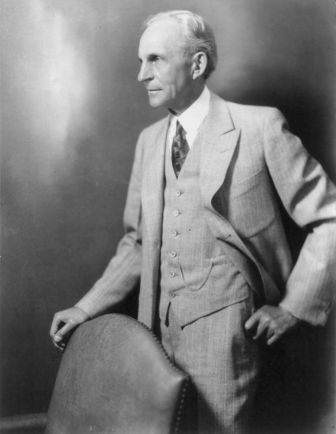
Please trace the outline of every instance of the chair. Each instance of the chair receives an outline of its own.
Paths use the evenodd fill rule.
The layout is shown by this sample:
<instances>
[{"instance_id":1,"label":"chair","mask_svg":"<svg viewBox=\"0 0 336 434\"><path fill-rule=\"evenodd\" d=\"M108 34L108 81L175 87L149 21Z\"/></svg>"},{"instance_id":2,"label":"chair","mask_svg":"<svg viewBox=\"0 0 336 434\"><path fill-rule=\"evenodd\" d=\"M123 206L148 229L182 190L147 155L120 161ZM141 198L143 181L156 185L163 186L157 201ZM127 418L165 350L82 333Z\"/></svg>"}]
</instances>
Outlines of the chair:
<instances>
[{"instance_id":1,"label":"chair","mask_svg":"<svg viewBox=\"0 0 336 434\"><path fill-rule=\"evenodd\" d=\"M89 433L112 434L165 434L178 432L184 398L188 382L188 377L172 365L164 351L152 333L143 325L134 319L120 314L108 314L84 323L72 335L62 359L49 407L46 434L84 434Z\"/></svg>"}]
</instances>

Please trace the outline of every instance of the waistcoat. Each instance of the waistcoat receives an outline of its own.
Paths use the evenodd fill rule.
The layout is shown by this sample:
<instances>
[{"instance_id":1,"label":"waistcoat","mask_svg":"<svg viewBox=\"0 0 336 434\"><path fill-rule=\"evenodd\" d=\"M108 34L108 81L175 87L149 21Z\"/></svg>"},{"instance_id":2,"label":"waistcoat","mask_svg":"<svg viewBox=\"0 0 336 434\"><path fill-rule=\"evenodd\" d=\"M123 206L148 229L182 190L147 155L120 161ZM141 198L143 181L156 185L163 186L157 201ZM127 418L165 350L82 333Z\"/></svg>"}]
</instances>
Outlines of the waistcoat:
<instances>
[{"instance_id":1,"label":"waistcoat","mask_svg":"<svg viewBox=\"0 0 336 434\"><path fill-rule=\"evenodd\" d=\"M211 312L222 308L232 291L236 290L241 292L241 299L247 296L247 283L239 272L221 248L222 241L217 240L210 228L204 215L204 208L202 202L199 182L200 176L200 142L196 140L189 152L177 179L172 167L170 145L166 145L164 203L162 232L160 292L159 314L162 321L166 321L169 304L183 325Z\"/></svg>"}]
</instances>

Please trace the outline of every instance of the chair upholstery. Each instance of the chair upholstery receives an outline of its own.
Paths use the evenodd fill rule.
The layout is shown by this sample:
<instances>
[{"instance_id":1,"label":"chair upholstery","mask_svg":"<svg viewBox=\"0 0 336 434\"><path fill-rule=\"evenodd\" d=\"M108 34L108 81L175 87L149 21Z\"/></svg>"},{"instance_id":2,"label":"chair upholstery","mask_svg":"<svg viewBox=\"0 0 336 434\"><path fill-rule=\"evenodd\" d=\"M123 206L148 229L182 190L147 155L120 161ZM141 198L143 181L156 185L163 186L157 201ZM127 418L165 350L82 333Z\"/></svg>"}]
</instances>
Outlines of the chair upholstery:
<instances>
[{"instance_id":1,"label":"chair upholstery","mask_svg":"<svg viewBox=\"0 0 336 434\"><path fill-rule=\"evenodd\" d=\"M63 356L57 377L48 413L47 434L84 434L88 433L125 434L161 434L178 432L178 428L188 377L172 365L164 351L152 333L135 319L119 314L108 314L87 322L80 326L71 337Z\"/></svg>"}]
</instances>

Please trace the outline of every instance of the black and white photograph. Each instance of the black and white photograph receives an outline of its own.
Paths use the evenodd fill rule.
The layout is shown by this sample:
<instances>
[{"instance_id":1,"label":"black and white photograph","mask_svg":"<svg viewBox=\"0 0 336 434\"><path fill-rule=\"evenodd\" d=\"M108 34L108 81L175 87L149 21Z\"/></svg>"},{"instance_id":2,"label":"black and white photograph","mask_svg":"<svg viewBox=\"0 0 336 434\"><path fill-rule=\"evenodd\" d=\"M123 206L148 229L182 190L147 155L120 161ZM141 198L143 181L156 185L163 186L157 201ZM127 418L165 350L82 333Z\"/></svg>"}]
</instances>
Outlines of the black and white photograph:
<instances>
[{"instance_id":1,"label":"black and white photograph","mask_svg":"<svg viewBox=\"0 0 336 434\"><path fill-rule=\"evenodd\" d=\"M336 434L336 336L334 304L336 285L336 0L0 0L1 94L1 155L0 434Z\"/></svg>"}]
</instances>

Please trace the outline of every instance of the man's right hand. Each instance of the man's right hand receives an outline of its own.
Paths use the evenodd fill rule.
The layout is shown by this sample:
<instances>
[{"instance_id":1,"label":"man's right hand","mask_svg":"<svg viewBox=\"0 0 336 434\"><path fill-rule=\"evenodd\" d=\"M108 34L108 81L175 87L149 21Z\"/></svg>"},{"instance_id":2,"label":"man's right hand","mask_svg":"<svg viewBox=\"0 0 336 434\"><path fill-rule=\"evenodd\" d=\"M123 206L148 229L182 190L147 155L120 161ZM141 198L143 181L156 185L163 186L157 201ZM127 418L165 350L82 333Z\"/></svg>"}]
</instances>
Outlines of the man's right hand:
<instances>
[{"instance_id":1,"label":"man's right hand","mask_svg":"<svg viewBox=\"0 0 336 434\"><path fill-rule=\"evenodd\" d=\"M50 330L50 336L54 345L62 351L64 351L66 344L67 339L74 330L78 326L90 318L88 314L77 306L58 312L54 316Z\"/></svg>"}]
</instances>

